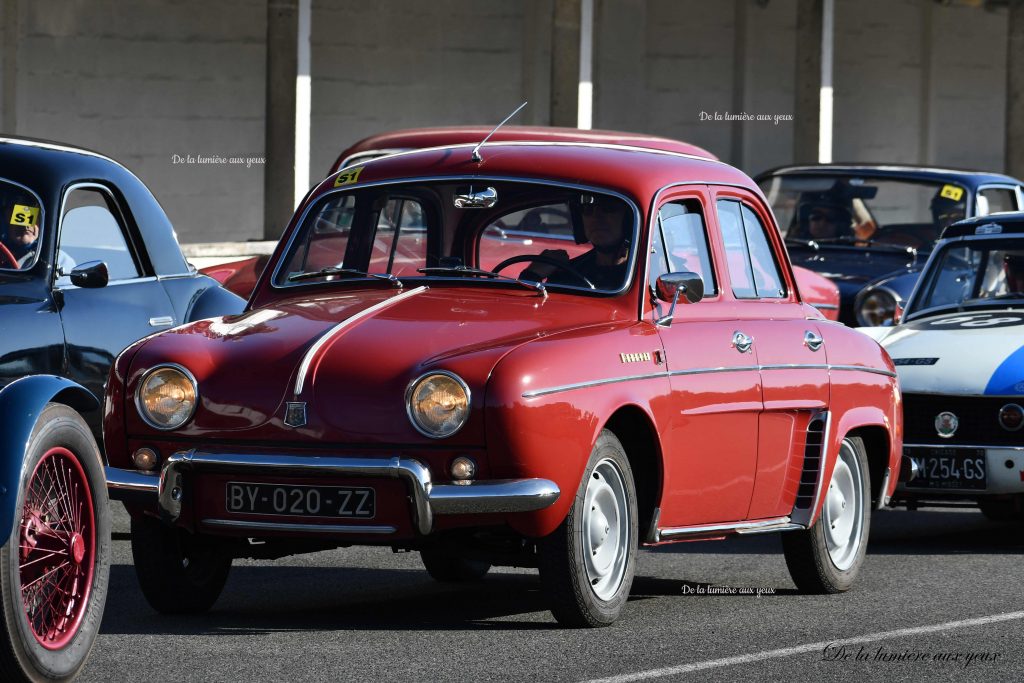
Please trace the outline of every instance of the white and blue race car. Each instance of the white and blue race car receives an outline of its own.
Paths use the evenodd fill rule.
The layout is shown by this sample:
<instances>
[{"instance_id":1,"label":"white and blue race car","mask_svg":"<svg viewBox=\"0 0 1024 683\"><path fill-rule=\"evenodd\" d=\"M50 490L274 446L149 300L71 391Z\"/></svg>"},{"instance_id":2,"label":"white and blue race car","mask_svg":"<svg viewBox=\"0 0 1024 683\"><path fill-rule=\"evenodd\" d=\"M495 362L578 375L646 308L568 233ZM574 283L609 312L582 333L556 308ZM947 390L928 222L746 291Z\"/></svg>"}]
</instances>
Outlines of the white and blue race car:
<instances>
[{"instance_id":1,"label":"white and blue race car","mask_svg":"<svg viewBox=\"0 0 1024 683\"><path fill-rule=\"evenodd\" d=\"M896 326L860 329L880 342L896 364L903 394L904 453L912 462L912 479L900 483L892 502L913 508L925 505L978 505L985 514L994 519L1024 520L1024 213L1008 213L962 221L946 228Z\"/></svg>"}]
</instances>

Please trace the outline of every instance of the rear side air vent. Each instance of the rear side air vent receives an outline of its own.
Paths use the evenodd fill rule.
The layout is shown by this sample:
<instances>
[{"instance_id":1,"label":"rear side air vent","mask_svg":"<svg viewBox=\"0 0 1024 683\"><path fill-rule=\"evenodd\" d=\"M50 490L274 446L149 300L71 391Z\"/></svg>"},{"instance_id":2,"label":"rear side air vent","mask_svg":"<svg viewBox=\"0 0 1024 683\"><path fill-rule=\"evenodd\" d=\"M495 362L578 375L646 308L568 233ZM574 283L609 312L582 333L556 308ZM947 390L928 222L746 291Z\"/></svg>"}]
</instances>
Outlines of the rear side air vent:
<instances>
[{"instance_id":1,"label":"rear side air vent","mask_svg":"<svg viewBox=\"0 0 1024 683\"><path fill-rule=\"evenodd\" d=\"M809 422L807 429L803 465L794 510L801 510L810 511L814 502L815 493L824 459L824 446L827 422L827 413L817 413Z\"/></svg>"}]
</instances>

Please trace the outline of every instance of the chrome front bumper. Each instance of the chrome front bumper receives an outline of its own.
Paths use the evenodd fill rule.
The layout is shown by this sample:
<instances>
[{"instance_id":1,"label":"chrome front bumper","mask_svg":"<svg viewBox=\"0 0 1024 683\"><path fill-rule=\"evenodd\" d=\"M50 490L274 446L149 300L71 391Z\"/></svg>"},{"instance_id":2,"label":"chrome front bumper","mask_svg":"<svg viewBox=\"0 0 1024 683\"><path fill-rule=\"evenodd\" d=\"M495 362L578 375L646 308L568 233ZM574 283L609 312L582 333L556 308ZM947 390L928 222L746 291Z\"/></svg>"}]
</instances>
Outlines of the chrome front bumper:
<instances>
[{"instance_id":1,"label":"chrome front bumper","mask_svg":"<svg viewBox=\"0 0 1024 683\"><path fill-rule=\"evenodd\" d=\"M173 453L164 464L160 474L106 467L106 476L110 499L147 504L156 504L163 518L170 522L178 520L186 491L186 478L182 475L189 471L291 476L315 476L387 478L404 480L413 502L413 525L424 536L432 531L434 515L450 515L529 512L547 508L559 498L560 490L554 482L544 479L487 480L459 483L433 484L428 468L415 459L395 457L388 459L280 455L216 454L191 450ZM364 527L350 525L333 530L359 533ZM295 530L315 530L318 525L294 524ZM224 520L202 520L213 526L228 526ZM390 527L377 527L376 533L388 533L394 530Z\"/></svg>"}]
</instances>

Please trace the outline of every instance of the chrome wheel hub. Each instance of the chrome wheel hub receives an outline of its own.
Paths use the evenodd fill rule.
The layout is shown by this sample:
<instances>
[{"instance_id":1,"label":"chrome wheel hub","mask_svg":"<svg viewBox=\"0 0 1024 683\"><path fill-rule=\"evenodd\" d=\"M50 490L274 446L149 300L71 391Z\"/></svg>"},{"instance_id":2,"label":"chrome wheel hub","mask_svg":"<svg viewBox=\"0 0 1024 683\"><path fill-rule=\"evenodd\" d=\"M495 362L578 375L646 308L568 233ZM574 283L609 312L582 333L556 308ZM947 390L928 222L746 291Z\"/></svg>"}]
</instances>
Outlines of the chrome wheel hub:
<instances>
[{"instance_id":1,"label":"chrome wheel hub","mask_svg":"<svg viewBox=\"0 0 1024 683\"><path fill-rule=\"evenodd\" d=\"M588 481L584 501L585 505L582 521L583 558L588 579L595 595L602 600L608 600L615 595L625 574L631 540L625 481L619 469L612 460L607 459L599 462Z\"/></svg>"},{"instance_id":2,"label":"chrome wheel hub","mask_svg":"<svg viewBox=\"0 0 1024 683\"><path fill-rule=\"evenodd\" d=\"M864 484L858 464L856 453L848 441L843 440L839 454L826 495L821 521L823 525L827 549L832 563L840 570L850 569L856 559L861 545L864 520L863 494Z\"/></svg>"}]
</instances>

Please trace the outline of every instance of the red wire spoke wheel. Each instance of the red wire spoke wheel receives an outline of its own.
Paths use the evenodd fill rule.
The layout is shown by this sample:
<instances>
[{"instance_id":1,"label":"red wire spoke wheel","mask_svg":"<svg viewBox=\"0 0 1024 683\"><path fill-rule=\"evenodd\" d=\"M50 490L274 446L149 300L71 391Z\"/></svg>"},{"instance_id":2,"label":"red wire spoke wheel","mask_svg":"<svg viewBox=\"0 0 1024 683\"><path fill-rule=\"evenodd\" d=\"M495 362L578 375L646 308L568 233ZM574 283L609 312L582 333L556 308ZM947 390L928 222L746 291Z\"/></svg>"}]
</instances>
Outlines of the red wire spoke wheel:
<instances>
[{"instance_id":1,"label":"red wire spoke wheel","mask_svg":"<svg viewBox=\"0 0 1024 683\"><path fill-rule=\"evenodd\" d=\"M29 625L37 641L45 648L55 650L65 647L78 631L88 603L95 561L96 531L91 491L84 470L76 457L66 448L56 447L48 450L38 462L30 478L19 528L19 548L21 595Z\"/></svg>"}]
</instances>

